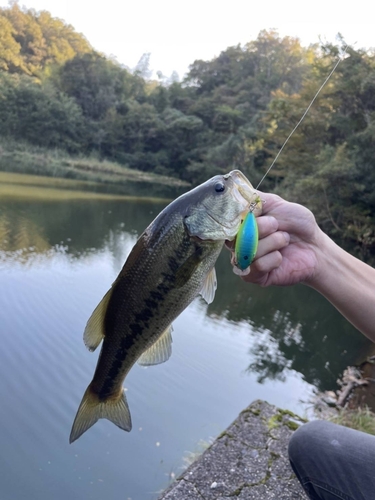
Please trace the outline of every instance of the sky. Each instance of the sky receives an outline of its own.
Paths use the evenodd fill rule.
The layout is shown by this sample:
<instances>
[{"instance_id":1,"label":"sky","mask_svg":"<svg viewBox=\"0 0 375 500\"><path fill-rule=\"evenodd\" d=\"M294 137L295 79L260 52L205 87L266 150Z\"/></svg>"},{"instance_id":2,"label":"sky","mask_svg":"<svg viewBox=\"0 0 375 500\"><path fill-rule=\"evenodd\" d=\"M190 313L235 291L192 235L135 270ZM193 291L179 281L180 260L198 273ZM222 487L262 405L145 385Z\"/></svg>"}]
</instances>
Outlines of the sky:
<instances>
[{"instance_id":1,"label":"sky","mask_svg":"<svg viewBox=\"0 0 375 500\"><path fill-rule=\"evenodd\" d=\"M325 41L335 41L335 37L340 31L348 44L355 44L355 49L375 47L375 34L374 25L375 3L368 0L359 0L351 4L337 0L316 0L312 3L299 0L260 0L256 3L250 0L232 0L228 1L200 0L179 1L175 0L109 0L99 2L94 0L19 0L19 5L38 10L47 10L55 17L61 18L85 36L94 48L108 56L113 56L120 63L133 69L143 53L151 53L149 68L169 76L175 69L181 78L188 70L189 65L197 59L210 60L228 47L254 40L261 29L277 29L280 35L298 37L304 45ZM0 6L8 6L8 0L0 0Z\"/></svg>"}]
</instances>

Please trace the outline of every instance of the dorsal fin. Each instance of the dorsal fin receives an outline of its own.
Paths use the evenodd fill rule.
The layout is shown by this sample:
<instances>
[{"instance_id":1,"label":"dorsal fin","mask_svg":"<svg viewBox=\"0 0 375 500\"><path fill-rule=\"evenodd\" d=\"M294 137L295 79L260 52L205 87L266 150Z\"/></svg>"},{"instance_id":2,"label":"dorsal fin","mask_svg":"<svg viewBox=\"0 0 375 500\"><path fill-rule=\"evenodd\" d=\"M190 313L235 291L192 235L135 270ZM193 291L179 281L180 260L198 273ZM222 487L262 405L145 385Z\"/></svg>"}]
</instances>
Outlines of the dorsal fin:
<instances>
[{"instance_id":1,"label":"dorsal fin","mask_svg":"<svg viewBox=\"0 0 375 500\"><path fill-rule=\"evenodd\" d=\"M201 295L208 304L212 303L214 299L215 293L217 288L217 284L216 273L214 266L211 271L208 274L204 283L201 291L200 292Z\"/></svg>"},{"instance_id":2,"label":"dorsal fin","mask_svg":"<svg viewBox=\"0 0 375 500\"><path fill-rule=\"evenodd\" d=\"M168 360L171 355L172 351L172 334L173 328L171 324L163 333L156 342L141 355L138 360L138 364L142 366L149 366L153 365L160 364Z\"/></svg>"},{"instance_id":3,"label":"dorsal fin","mask_svg":"<svg viewBox=\"0 0 375 500\"><path fill-rule=\"evenodd\" d=\"M112 292L112 287L104 296L93 312L88 321L85 328L83 338L84 342L86 346L90 351L94 351L98 346L103 339L105 335L104 326L104 319L110 297Z\"/></svg>"}]
</instances>

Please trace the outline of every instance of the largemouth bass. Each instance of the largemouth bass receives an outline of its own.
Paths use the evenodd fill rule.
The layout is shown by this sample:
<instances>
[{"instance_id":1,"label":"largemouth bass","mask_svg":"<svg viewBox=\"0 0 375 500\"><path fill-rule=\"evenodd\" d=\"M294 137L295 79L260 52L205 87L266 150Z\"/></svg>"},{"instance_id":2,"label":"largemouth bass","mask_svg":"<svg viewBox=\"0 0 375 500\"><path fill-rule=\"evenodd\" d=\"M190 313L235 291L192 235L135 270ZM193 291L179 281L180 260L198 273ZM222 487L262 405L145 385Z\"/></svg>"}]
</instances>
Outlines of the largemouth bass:
<instances>
[{"instance_id":1,"label":"largemouth bass","mask_svg":"<svg viewBox=\"0 0 375 500\"><path fill-rule=\"evenodd\" d=\"M208 303L212 302L216 288L216 275L214 266L226 240L233 241L238 231L243 217L255 203L255 214L259 213L261 206L258 196L251 184L240 171L236 170L226 175L216 176L176 199L162 211L141 235L129 255L120 273L89 319L84 332L84 341L89 350L93 351L103 342L94 377L85 392L74 421L70 437L70 443L77 439L101 418L107 418L123 430L130 431L132 427L131 418L122 382L136 361L145 366L162 363L170 357L172 340L172 322L191 302L200 293Z\"/></svg>"}]
</instances>

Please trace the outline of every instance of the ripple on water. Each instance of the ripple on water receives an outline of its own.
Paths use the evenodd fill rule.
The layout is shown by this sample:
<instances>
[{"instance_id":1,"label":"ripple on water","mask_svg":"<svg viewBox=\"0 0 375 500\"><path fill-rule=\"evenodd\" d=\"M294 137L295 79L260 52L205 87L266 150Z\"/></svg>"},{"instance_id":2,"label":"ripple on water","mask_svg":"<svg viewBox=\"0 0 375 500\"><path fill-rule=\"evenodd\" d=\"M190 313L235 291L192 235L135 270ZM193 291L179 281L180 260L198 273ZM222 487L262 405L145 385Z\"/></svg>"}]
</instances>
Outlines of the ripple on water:
<instances>
[{"instance_id":1,"label":"ripple on water","mask_svg":"<svg viewBox=\"0 0 375 500\"><path fill-rule=\"evenodd\" d=\"M0 246L0 416L1 442L0 465L2 476L0 498L30 498L62 500L69 498L90 498L94 500L119 497L150 500L158 496L152 492L167 486L170 470L178 472L185 450L194 450L198 441L220 433L251 400L261 398L292 410L299 410L298 401L310 386L303 380L313 374L314 380L326 376L325 361L337 359L337 344L345 342L349 335L342 335L346 325L330 320L332 312L324 308L321 323L327 330L326 358L321 369L314 354L319 346L319 315L314 308L314 298L304 292L260 290L249 300L250 291L232 274L226 257L225 265L218 262L217 269L220 280L215 300L208 309L201 300L194 303L174 324L172 356L168 363L145 369L135 366L125 382L134 428L131 433L124 433L107 421L101 421L70 447L68 441L71 425L84 391L94 372L99 352L91 353L83 345L82 335L87 319L115 278L136 238L153 217L147 204L117 204L60 203L11 208L5 218L0 215L0 235L6 235ZM285 318L291 326L302 325L298 332L299 343L286 341L283 326ZM348 353L359 352L354 343L344 346ZM255 367L265 374L263 382L259 382ZM13 235L19 225L24 227L21 236ZM336 339L328 343L335 327L337 331Z\"/></svg>"}]
</instances>

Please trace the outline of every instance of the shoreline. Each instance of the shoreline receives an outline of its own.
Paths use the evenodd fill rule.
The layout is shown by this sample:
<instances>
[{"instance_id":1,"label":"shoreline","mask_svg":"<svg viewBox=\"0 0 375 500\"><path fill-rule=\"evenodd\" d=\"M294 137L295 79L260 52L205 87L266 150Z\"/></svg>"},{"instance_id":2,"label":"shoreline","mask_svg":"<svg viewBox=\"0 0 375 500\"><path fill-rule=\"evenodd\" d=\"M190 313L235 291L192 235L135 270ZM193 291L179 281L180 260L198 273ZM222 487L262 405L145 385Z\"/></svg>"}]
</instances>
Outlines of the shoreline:
<instances>
[{"instance_id":1,"label":"shoreline","mask_svg":"<svg viewBox=\"0 0 375 500\"><path fill-rule=\"evenodd\" d=\"M118 163L100 159L93 157L75 156L61 150L54 150L11 141L5 142L3 138L0 142L0 172L6 172L12 174L19 174L48 177L62 179L67 179L78 182L84 181L99 184L108 188L112 186L118 189L130 182L148 183L156 185L186 190L191 187L191 184L178 178L132 169Z\"/></svg>"},{"instance_id":2,"label":"shoreline","mask_svg":"<svg viewBox=\"0 0 375 500\"><path fill-rule=\"evenodd\" d=\"M0 200L17 199L22 199L31 201L82 200L126 200L135 201L139 200L159 203L169 203L172 199L168 197L158 197L139 195L132 195L119 192L102 191L103 185L99 183L87 181L79 181L63 178L0 171Z\"/></svg>"}]
</instances>

